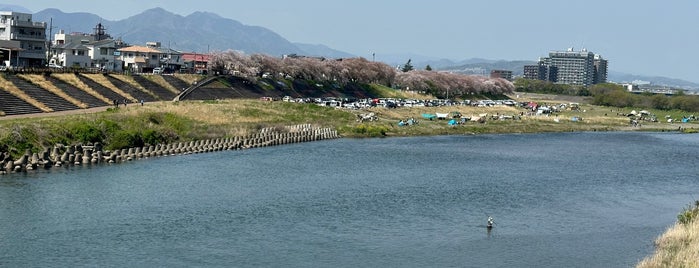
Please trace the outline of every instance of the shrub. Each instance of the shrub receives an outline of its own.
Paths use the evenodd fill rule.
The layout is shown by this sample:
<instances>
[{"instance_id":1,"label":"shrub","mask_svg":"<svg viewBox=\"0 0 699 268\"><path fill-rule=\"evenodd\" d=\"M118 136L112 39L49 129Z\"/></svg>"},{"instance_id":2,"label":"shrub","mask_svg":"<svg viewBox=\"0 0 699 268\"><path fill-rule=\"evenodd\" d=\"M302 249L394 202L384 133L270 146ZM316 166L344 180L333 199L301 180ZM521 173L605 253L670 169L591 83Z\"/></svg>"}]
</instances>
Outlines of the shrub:
<instances>
[{"instance_id":1,"label":"shrub","mask_svg":"<svg viewBox=\"0 0 699 268\"><path fill-rule=\"evenodd\" d=\"M166 143L167 141L163 135L156 131L151 129L148 129L143 131L142 136L142 140L144 144L151 145L155 145L161 143Z\"/></svg>"},{"instance_id":2,"label":"shrub","mask_svg":"<svg viewBox=\"0 0 699 268\"><path fill-rule=\"evenodd\" d=\"M71 133L73 137L76 141L84 143L88 143L103 142L105 136L103 132L95 125L87 122L80 122L75 124L71 127L72 133Z\"/></svg>"},{"instance_id":3,"label":"shrub","mask_svg":"<svg viewBox=\"0 0 699 268\"><path fill-rule=\"evenodd\" d=\"M363 124L358 126L353 129L353 132L357 134L364 135L371 137L381 137L386 136L387 128L383 126L377 126L363 125Z\"/></svg>"},{"instance_id":4,"label":"shrub","mask_svg":"<svg viewBox=\"0 0 699 268\"><path fill-rule=\"evenodd\" d=\"M122 130L124 131L119 131L114 134L108 141L108 149L114 150L135 147L144 147L144 142L141 133L131 130Z\"/></svg>"},{"instance_id":5,"label":"shrub","mask_svg":"<svg viewBox=\"0 0 699 268\"><path fill-rule=\"evenodd\" d=\"M694 220L699 216L699 200L696 200L693 205L688 205L688 207L683 210L677 217L678 218L678 222L685 225L690 223Z\"/></svg>"},{"instance_id":6,"label":"shrub","mask_svg":"<svg viewBox=\"0 0 699 268\"><path fill-rule=\"evenodd\" d=\"M6 135L0 138L0 142L3 146L3 151L8 151L14 156L18 156L25 153L26 150L33 151L38 151L39 149L38 135L35 129L28 126L12 125Z\"/></svg>"}]
</instances>

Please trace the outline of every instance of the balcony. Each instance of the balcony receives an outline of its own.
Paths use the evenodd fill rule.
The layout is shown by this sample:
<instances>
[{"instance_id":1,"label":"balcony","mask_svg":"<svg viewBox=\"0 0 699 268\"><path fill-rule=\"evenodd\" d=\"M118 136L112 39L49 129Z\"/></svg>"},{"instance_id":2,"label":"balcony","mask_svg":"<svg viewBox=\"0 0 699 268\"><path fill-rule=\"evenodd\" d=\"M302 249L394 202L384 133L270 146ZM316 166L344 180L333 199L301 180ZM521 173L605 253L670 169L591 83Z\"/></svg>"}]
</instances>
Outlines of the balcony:
<instances>
[{"instance_id":1,"label":"balcony","mask_svg":"<svg viewBox=\"0 0 699 268\"><path fill-rule=\"evenodd\" d=\"M10 35L10 39L13 40L35 41L46 41L46 39L44 35L37 35L23 34L13 33Z\"/></svg>"},{"instance_id":2,"label":"balcony","mask_svg":"<svg viewBox=\"0 0 699 268\"><path fill-rule=\"evenodd\" d=\"M42 28L46 29L46 22L35 22L25 21L11 20L10 23L11 26L23 27Z\"/></svg>"},{"instance_id":3,"label":"balcony","mask_svg":"<svg viewBox=\"0 0 699 268\"><path fill-rule=\"evenodd\" d=\"M47 56L45 51L43 50L26 50L20 52L19 55L20 58L24 58L41 59L46 59Z\"/></svg>"}]
</instances>

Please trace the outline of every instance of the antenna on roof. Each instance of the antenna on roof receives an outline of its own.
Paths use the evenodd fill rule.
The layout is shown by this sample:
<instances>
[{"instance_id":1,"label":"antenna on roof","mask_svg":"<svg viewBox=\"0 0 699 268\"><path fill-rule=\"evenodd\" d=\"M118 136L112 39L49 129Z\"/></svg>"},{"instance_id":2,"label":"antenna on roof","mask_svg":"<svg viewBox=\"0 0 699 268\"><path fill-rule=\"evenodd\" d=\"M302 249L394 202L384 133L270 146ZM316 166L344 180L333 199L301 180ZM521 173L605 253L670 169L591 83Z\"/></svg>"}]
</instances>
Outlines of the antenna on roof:
<instances>
[{"instance_id":1,"label":"antenna on roof","mask_svg":"<svg viewBox=\"0 0 699 268\"><path fill-rule=\"evenodd\" d=\"M94 31L95 41L99 41L112 38L107 34L106 33L106 28L105 28L100 19L100 21L93 29Z\"/></svg>"}]
</instances>

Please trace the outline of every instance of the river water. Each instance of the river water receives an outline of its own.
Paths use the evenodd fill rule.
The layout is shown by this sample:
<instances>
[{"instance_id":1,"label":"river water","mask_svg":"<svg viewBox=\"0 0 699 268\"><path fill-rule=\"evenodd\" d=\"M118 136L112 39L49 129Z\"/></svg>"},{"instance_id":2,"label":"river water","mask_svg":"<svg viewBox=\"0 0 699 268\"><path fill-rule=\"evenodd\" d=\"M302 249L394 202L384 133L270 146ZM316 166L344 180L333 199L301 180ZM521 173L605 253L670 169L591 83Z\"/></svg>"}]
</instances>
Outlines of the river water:
<instances>
[{"instance_id":1,"label":"river water","mask_svg":"<svg viewBox=\"0 0 699 268\"><path fill-rule=\"evenodd\" d=\"M576 133L451 136L369 139L344 139L253 149L150 159L114 165L63 168L0 176L0 267L389 267L630 267L654 251L653 240L673 224L679 211L699 196L698 136L666 133ZM495 227L489 232L484 225L489 214L495 218Z\"/></svg>"}]
</instances>

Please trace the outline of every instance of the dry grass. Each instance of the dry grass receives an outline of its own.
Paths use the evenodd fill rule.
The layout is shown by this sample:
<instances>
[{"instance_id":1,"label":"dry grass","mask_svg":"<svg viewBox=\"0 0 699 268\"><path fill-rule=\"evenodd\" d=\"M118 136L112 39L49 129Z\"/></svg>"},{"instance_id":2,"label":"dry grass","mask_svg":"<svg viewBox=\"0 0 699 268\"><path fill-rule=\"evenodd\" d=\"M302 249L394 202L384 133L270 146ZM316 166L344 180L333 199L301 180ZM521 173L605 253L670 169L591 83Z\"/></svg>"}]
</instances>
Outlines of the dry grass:
<instances>
[{"instance_id":1,"label":"dry grass","mask_svg":"<svg viewBox=\"0 0 699 268\"><path fill-rule=\"evenodd\" d=\"M86 92L96 98L106 103L111 105L112 103L110 100L99 93L77 78L75 74L63 73L59 74L57 73L53 73L52 76L53 77Z\"/></svg>"},{"instance_id":2,"label":"dry grass","mask_svg":"<svg viewBox=\"0 0 699 268\"><path fill-rule=\"evenodd\" d=\"M239 100L225 100L212 102L192 101L170 102L159 102L141 107L135 105L133 109L127 107L125 114L132 116L144 112L149 112L170 113L175 115L185 117L209 125L259 124L282 120L286 110L277 109L272 103L255 100ZM261 113L265 116L256 116ZM249 112L254 110L254 113Z\"/></svg>"},{"instance_id":3,"label":"dry grass","mask_svg":"<svg viewBox=\"0 0 699 268\"><path fill-rule=\"evenodd\" d=\"M513 99L517 99L520 101L528 101L554 103L569 103L573 102L578 103L587 103L591 97L573 96L566 95L544 94L535 93L519 92L512 93L508 96Z\"/></svg>"},{"instance_id":4,"label":"dry grass","mask_svg":"<svg viewBox=\"0 0 699 268\"><path fill-rule=\"evenodd\" d=\"M45 112L53 112L53 110L44 104L35 99L28 95L18 88L12 83L4 78L4 76L0 75L0 88L4 89L10 93L15 96L36 107Z\"/></svg>"},{"instance_id":5,"label":"dry grass","mask_svg":"<svg viewBox=\"0 0 699 268\"><path fill-rule=\"evenodd\" d=\"M57 87L51 82L47 80L43 75L33 74L19 74L18 76L25 79L38 86L54 94L83 109L88 108L88 105L74 98L67 94L62 90Z\"/></svg>"},{"instance_id":6,"label":"dry grass","mask_svg":"<svg viewBox=\"0 0 699 268\"><path fill-rule=\"evenodd\" d=\"M261 127L270 127L303 124L310 124L326 126L331 126L328 122L345 124L353 119L352 115L345 112L339 115L345 119L335 120L328 118L337 118L338 113L332 109L309 105L293 104L278 102L266 102L258 100L239 99L235 100L163 102L151 102L144 106L132 105L116 110L111 115L118 121L147 117L151 115L164 116L174 118L182 118L181 122L189 122L192 132L180 133L180 136L195 139L241 136L246 135Z\"/></svg>"},{"instance_id":7,"label":"dry grass","mask_svg":"<svg viewBox=\"0 0 699 268\"><path fill-rule=\"evenodd\" d=\"M156 99L158 99L157 95L144 87L134 80L132 76L124 75L112 75L112 77L130 85L135 88L144 92L152 96Z\"/></svg>"},{"instance_id":8,"label":"dry grass","mask_svg":"<svg viewBox=\"0 0 699 268\"><path fill-rule=\"evenodd\" d=\"M106 87L111 90L123 97L133 102L138 102L138 99L135 98L117 87L101 74L84 74L87 78L92 80L99 84Z\"/></svg>"},{"instance_id":9,"label":"dry grass","mask_svg":"<svg viewBox=\"0 0 699 268\"><path fill-rule=\"evenodd\" d=\"M160 86L165 88L173 93L178 94L181 92L178 90L164 79L161 75L144 75L143 77L151 81Z\"/></svg>"},{"instance_id":10,"label":"dry grass","mask_svg":"<svg viewBox=\"0 0 699 268\"><path fill-rule=\"evenodd\" d=\"M636 267L641 268L670 267L699 267L699 220L695 220L688 225L676 224L668 230L656 240L656 251L653 256L648 257L640 262Z\"/></svg>"},{"instance_id":11,"label":"dry grass","mask_svg":"<svg viewBox=\"0 0 699 268\"><path fill-rule=\"evenodd\" d=\"M195 82L205 79L206 77L201 75L189 74L175 74L174 77L175 77L186 82L187 84L191 85Z\"/></svg>"}]
</instances>

